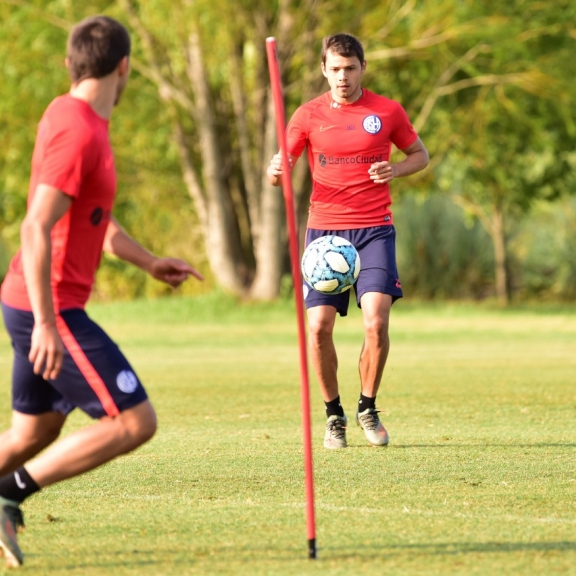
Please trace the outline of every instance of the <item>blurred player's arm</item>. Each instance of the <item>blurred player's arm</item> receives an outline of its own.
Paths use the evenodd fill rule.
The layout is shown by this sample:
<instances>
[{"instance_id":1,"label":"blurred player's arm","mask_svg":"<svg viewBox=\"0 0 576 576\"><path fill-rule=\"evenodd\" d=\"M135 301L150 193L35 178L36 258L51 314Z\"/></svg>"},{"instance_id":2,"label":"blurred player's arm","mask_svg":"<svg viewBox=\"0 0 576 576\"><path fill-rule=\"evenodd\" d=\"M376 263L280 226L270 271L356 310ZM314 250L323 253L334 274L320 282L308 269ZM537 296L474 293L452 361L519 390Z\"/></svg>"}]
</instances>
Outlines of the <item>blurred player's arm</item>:
<instances>
[{"instance_id":1,"label":"blurred player's arm","mask_svg":"<svg viewBox=\"0 0 576 576\"><path fill-rule=\"evenodd\" d=\"M123 229L115 219L111 218L107 228L103 247L104 251L132 264L149 273L152 277L165 282L173 287L177 287L191 275L202 281L204 277L196 270L183 260L174 258L161 258L154 255L147 250L127 233Z\"/></svg>"},{"instance_id":2,"label":"blurred player's arm","mask_svg":"<svg viewBox=\"0 0 576 576\"><path fill-rule=\"evenodd\" d=\"M58 220L64 216L72 202L72 198L51 185L39 184L36 189L21 227L21 246L23 270L29 298L34 317L34 329L32 335L29 359L34 365L34 372L49 380L57 377L62 365L64 348L56 327L56 316L51 287L51 230Z\"/></svg>"},{"instance_id":3,"label":"blurred player's arm","mask_svg":"<svg viewBox=\"0 0 576 576\"><path fill-rule=\"evenodd\" d=\"M270 184L276 187L282 185L282 175L283 173L282 156L281 152L278 152L271 160L268 168L266 173ZM289 155L289 162L291 169L293 169L298 158L295 156Z\"/></svg>"}]
</instances>

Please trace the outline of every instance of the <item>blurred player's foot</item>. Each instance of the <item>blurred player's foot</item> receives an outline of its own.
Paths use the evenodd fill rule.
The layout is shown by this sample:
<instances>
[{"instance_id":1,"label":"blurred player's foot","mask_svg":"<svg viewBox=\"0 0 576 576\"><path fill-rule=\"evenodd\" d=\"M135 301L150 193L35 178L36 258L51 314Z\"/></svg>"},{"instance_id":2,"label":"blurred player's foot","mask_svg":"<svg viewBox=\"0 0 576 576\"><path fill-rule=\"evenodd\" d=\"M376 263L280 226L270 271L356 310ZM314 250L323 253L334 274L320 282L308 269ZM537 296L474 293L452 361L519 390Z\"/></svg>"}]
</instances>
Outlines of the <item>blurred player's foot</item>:
<instances>
[{"instance_id":1,"label":"blurred player's foot","mask_svg":"<svg viewBox=\"0 0 576 576\"><path fill-rule=\"evenodd\" d=\"M369 408L361 413L357 412L356 419L357 424L363 429L368 442L374 446L384 446L388 444L389 438L387 431L379 420L378 411L373 408Z\"/></svg>"},{"instance_id":2,"label":"blurred player's foot","mask_svg":"<svg viewBox=\"0 0 576 576\"><path fill-rule=\"evenodd\" d=\"M327 419L325 436L324 441L324 448L334 449L345 448L347 447L346 436L346 432L347 420L346 416L342 416L332 415Z\"/></svg>"},{"instance_id":3,"label":"blurred player's foot","mask_svg":"<svg viewBox=\"0 0 576 576\"><path fill-rule=\"evenodd\" d=\"M23 517L18 502L0 497L0 549L3 551L7 565L11 567L19 567L23 562L23 555L18 544L16 535L19 527L24 527Z\"/></svg>"}]
</instances>

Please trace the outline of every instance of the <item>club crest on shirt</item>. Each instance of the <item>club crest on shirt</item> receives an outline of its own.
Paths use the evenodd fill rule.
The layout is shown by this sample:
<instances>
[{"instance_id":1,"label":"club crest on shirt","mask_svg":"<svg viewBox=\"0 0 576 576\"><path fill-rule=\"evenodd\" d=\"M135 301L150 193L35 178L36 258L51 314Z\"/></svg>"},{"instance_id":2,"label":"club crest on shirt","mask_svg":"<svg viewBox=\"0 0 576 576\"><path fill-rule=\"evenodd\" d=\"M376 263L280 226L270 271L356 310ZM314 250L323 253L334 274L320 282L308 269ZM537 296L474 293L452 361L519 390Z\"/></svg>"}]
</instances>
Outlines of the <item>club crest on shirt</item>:
<instances>
[{"instance_id":1,"label":"club crest on shirt","mask_svg":"<svg viewBox=\"0 0 576 576\"><path fill-rule=\"evenodd\" d=\"M363 119L362 125L365 131L371 134L377 134L381 130L382 126L382 122L378 117L374 115L370 115Z\"/></svg>"}]
</instances>

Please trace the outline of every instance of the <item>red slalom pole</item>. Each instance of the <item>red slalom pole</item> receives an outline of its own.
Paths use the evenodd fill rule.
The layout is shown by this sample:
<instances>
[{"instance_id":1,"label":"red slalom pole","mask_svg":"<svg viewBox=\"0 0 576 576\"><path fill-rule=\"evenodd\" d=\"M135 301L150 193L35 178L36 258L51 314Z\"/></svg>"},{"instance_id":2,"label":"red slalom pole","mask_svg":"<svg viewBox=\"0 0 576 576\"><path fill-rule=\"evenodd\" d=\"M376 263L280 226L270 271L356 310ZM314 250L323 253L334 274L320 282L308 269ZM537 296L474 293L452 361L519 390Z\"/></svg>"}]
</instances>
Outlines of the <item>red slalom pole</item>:
<instances>
[{"instance_id":1,"label":"red slalom pole","mask_svg":"<svg viewBox=\"0 0 576 576\"><path fill-rule=\"evenodd\" d=\"M303 298L302 288L303 284L300 266L300 258L290 166L287 145L284 106L275 37L267 37L266 46L270 78L275 110L277 139L282 155L283 176L282 185L285 202L289 238L295 301L297 314L299 350L300 354L301 400L305 472L307 532L309 558L315 559L317 555L315 528L315 514L312 451L309 384Z\"/></svg>"}]
</instances>

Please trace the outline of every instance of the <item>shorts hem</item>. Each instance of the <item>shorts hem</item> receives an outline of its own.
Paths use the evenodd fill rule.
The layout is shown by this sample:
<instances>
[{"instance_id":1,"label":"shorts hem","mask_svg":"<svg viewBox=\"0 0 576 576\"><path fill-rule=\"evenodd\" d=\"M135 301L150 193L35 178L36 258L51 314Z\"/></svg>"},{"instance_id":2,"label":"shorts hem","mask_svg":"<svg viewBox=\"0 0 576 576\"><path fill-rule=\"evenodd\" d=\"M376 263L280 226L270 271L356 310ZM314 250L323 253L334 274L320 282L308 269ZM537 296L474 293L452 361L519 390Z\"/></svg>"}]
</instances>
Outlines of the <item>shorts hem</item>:
<instances>
[{"instance_id":1,"label":"shorts hem","mask_svg":"<svg viewBox=\"0 0 576 576\"><path fill-rule=\"evenodd\" d=\"M360 300L363 295L369 292L374 292L389 295L392 297L392 303L399 299L403 298L403 292L395 288L394 289L390 288L372 287L367 287L363 289L362 294L357 294L357 299L358 307L360 307Z\"/></svg>"},{"instance_id":2,"label":"shorts hem","mask_svg":"<svg viewBox=\"0 0 576 576\"><path fill-rule=\"evenodd\" d=\"M31 407L30 408L26 407L19 406L12 404L12 410L19 413L32 416L37 416L48 413L59 413L65 416L69 415L76 407L65 408L67 409L62 408L60 409L51 407L46 409L39 409Z\"/></svg>"}]
</instances>

